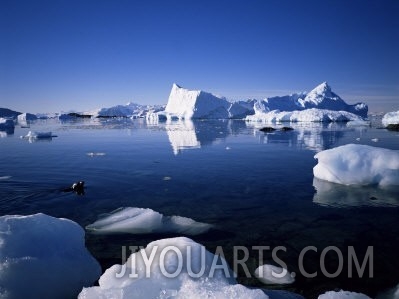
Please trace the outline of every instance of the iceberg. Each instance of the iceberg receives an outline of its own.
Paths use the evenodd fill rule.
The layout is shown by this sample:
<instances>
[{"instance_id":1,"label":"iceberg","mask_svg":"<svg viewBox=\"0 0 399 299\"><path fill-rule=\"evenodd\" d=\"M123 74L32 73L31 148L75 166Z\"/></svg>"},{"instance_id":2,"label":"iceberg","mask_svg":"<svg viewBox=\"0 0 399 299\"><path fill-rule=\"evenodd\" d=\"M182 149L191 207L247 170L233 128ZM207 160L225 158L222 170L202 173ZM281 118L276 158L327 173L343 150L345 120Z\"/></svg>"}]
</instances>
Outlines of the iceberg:
<instances>
[{"instance_id":1,"label":"iceberg","mask_svg":"<svg viewBox=\"0 0 399 299\"><path fill-rule=\"evenodd\" d=\"M13 130L15 128L14 121L12 119L4 118L0 118L0 130Z\"/></svg>"},{"instance_id":2,"label":"iceberg","mask_svg":"<svg viewBox=\"0 0 399 299\"><path fill-rule=\"evenodd\" d=\"M158 105L142 105L130 102L125 105L117 105L112 107L106 108L102 108L92 111L84 113L86 114L93 115L93 117L101 118L120 117L129 117L133 119L145 117L147 113L160 111L164 109L164 106Z\"/></svg>"},{"instance_id":3,"label":"iceberg","mask_svg":"<svg viewBox=\"0 0 399 299\"><path fill-rule=\"evenodd\" d=\"M257 109L255 114L247 116L245 120L249 122L276 123L287 122L341 122L356 121L358 122L364 120L359 116L354 114L346 111L337 111L321 109L312 108L304 110L296 111L285 111L275 110L268 112L259 112Z\"/></svg>"},{"instance_id":4,"label":"iceberg","mask_svg":"<svg viewBox=\"0 0 399 299\"><path fill-rule=\"evenodd\" d=\"M394 111L396 112L389 112L384 115L382 119L382 124L385 126L387 126L391 124L399 124L399 111Z\"/></svg>"},{"instance_id":5,"label":"iceberg","mask_svg":"<svg viewBox=\"0 0 399 299\"><path fill-rule=\"evenodd\" d=\"M371 299L371 298L364 294L360 293L346 291L340 290L342 291L329 291L323 294L318 296L318 299L363 299Z\"/></svg>"},{"instance_id":6,"label":"iceberg","mask_svg":"<svg viewBox=\"0 0 399 299\"><path fill-rule=\"evenodd\" d=\"M222 119L233 118L240 119L245 118L250 121L259 121L270 118L272 116L265 116L270 112L281 113L278 117L283 121L338 121L361 120L367 117L368 108L366 104L360 103L349 105L341 98L333 92L328 84L324 82L307 94L301 93L278 97L272 97L260 100L251 99L246 101L229 102L226 98L217 96L207 92L199 90L189 90L173 84L172 88L165 111L157 113L171 119ZM306 110L310 110L310 112L304 113L299 112ZM316 111L321 109L321 113Z\"/></svg>"},{"instance_id":7,"label":"iceberg","mask_svg":"<svg viewBox=\"0 0 399 299\"><path fill-rule=\"evenodd\" d=\"M123 265L114 265L106 270L99 280L99 286L84 288L79 295L78 299L95 299L99 298L106 299L110 298L126 299L185 298L211 298L218 299L237 298L278 299L291 298L299 299L304 297L292 293L281 291L272 291L268 294L260 289L248 288L237 283L231 270L223 257L215 255L208 251L200 244L186 237L180 237L160 240L149 243L146 248L132 254ZM147 267L149 256L151 260L150 266Z\"/></svg>"},{"instance_id":8,"label":"iceberg","mask_svg":"<svg viewBox=\"0 0 399 299\"><path fill-rule=\"evenodd\" d=\"M348 144L336 148L330 149L317 153L314 157L318 160L318 164L313 169L313 173L316 178L340 184L349 185L377 185L382 187L392 185L399 185L399 151L357 144Z\"/></svg>"},{"instance_id":9,"label":"iceberg","mask_svg":"<svg viewBox=\"0 0 399 299\"><path fill-rule=\"evenodd\" d=\"M0 217L0 297L9 299L26 298L71 298L76 297L84 286L90 286L97 280L101 273L100 265L91 255L85 246L84 230L76 223L68 219L56 218L43 214L35 214L27 216L21 216L13 215Z\"/></svg>"},{"instance_id":10,"label":"iceberg","mask_svg":"<svg viewBox=\"0 0 399 299\"><path fill-rule=\"evenodd\" d=\"M264 283L265 284L290 284L295 282L295 278L294 280L295 275L293 273L289 273L286 269L279 267L267 264L260 266L255 270L255 275L258 279L260 281Z\"/></svg>"},{"instance_id":11,"label":"iceberg","mask_svg":"<svg viewBox=\"0 0 399 299\"><path fill-rule=\"evenodd\" d=\"M28 113L22 113L17 116L17 119L18 123L26 123L28 121L33 121L38 119L36 115Z\"/></svg>"},{"instance_id":12,"label":"iceberg","mask_svg":"<svg viewBox=\"0 0 399 299\"><path fill-rule=\"evenodd\" d=\"M194 221L193 219L179 216L165 216L151 209L128 207L114 211L86 227L87 230L93 233L103 234L122 233L140 234L155 233L177 233L189 235L196 235L207 232L212 226L211 224L203 223Z\"/></svg>"}]
</instances>

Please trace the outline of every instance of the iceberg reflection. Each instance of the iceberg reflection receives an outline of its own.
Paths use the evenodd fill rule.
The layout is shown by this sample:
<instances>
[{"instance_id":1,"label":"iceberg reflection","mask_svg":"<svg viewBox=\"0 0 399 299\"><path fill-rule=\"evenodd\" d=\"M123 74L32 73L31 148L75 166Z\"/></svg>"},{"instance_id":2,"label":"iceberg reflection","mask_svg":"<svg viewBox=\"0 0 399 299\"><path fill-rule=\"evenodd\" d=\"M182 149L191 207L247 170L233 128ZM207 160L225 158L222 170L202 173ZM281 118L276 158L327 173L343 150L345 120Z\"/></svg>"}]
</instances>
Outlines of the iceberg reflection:
<instances>
[{"instance_id":1,"label":"iceberg reflection","mask_svg":"<svg viewBox=\"0 0 399 299\"><path fill-rule=\"evenodd\" d=\"M365 206L373 206L388 207L399 206L399 190L391 189L382 189L375 186L350 186L333 183L315 178L313 180L313 187L317 190L313 198L313 202L319 205L323 206L339 208L343 208Z\"/></svg>"},{"instance_id":2,"label":"iceberg reflection","mask_svg":"<svg viewBox=\"0 0 399 299\"><path fill-rule=\"evenodd\" d=\"M229 123L231 122L224 120L200 121L182 120L180 121L169 121L165 123L165 128L174 153L175 155L179 154L182 150L191 149L198 149L202 146L211 144L218 139L225 138L230 134Z\"/></svg>"}]
</instances>

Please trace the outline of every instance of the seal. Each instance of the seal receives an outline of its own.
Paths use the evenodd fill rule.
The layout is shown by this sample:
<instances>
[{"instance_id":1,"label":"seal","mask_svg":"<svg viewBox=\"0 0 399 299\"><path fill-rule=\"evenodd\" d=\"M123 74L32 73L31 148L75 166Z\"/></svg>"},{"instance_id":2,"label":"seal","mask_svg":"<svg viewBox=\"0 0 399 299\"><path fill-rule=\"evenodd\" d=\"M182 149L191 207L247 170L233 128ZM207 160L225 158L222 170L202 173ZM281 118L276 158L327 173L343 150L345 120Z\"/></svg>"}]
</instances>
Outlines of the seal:
<instances>
[{"instance_id":1,"label":"seal","mask_svg":"<svg viewBox=\"0 0 399 299\"><path fill-rule=\"evenodd\" d=\"M84 181L80 181L73 183L71 187L61 190L64 192L74 192L78 195L83 195L85 194L84 189Z\"/></svg>"}]
</instances>

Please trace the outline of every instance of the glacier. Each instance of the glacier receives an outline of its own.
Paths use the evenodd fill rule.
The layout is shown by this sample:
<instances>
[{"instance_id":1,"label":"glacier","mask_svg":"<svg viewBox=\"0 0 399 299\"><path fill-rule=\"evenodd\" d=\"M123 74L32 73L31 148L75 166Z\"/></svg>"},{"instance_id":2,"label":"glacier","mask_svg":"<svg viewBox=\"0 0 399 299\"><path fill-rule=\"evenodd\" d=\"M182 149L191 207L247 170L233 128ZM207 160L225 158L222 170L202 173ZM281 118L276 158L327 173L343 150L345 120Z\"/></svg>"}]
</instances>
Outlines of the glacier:
<instances>
[{"instance_id":1,"label":"glacier","mask_svg":"<svg viewBox=\"0 0 399 299\"><path fill-rule=\"evenodd\" d=\"M93 233L101 234L124 233L138 234L155 233L171 233L171 232L189 235L196 235L207 232L212 226L211 224L203 223L194 221L193 219L180 216L165 216L149 208L143 209L145 208L126 207L114 211L91 224L85 227L87 230Z\"/></svg>"},{"instance_id":2,"label":"glacier","mask_svg":"<svg viewBox=\"0 0 399 299\"><path fill-rule=\"evenodd\" d=\"M72 298L77 296L83 287L92 285L101 274L101 269L99 264L91 255L85 246L84 230L76 223L68 219L56 218L41 213L27 216L9 215L0 217L0 297L9 299L20 298Z\"/></svg>"},{"instance_id":3,"label":"glacier","mask_svg":"<svg viewBox=\"0 0 399 299\"><path fill-rule=\"evenodd\" d=\"M313 157L318 160L318 164L313 169L313 173L316 178L340 184L349 185L377 185L381 187L393 185L399 185L399 151L357 144L349 144L319 152Z\"/></svg>"},{"instance_id":4,"label":"glacier","mask_svg":"<svg viewBox=\"0 0 399 299\"><path fill-rule=\"evenodd\" d=\"M223 299L227 298L286 299L300 299L304 297L285 291L270 291L246 287L236 282L233 271L228 266L226 261L223 257L215 255L208 251L200 244L186 237L176 237L178 238L162 239L149 243L146 248L132 254L123 265L116 264L106 270L99 280L99 286L84 288L79 295L78 299L116 298L120 299L163 298L206 298ZM150 268L147 274L146 260L149 256L153 256ZM216 262L219 267L212 267ZM165 272L170 275L165 276Z\"/></svg>"},{"instance_id":5,"label":"glacier","mask_svg":"<svg viewBox=\"0 0 399 299\"><path fill-rule=\"evenodd\" d=\"M382 119L382 122L384 126L387 126L391 124L399 124L399 111L392 111L394 112L389 112L384 115Z\"/></svg>"}]
</instances>

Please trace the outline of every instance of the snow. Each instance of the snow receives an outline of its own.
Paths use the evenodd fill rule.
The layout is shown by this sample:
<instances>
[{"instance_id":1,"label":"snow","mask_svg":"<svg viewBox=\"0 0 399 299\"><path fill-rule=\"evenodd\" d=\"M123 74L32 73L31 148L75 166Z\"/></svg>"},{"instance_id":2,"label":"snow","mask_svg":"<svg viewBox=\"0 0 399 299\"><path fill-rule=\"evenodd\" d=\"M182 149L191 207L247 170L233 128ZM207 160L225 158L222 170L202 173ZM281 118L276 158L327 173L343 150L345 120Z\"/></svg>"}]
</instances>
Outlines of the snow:
<instances>
[{"instance_id":1,"label":"snow","mask_svg":"<svg viewBox=\"0 0 399 299\"><path fill-rule=\"evenodd\" d=\"M101 274L101 269L99 264L90 254L85 247L84 230L77 224L71 220L55 218L44 214L37 214L26 216L13 215L0 217L0 298L72 298L77 296L83 286L91 286Z\"/></svg>"},{"instance_id":2,"label":"snow","mask_svg":"<svg viewBox=\"0 0 399 299\"><path fill-rule=\"evenodd\" d=\"M382 186L399 185L399 151L392 150L365 145L355 144L349 144L323 151L316 154L314 158L318 160L318 164L313 169L314 176L320 179L340 184L349 185L377 185Z\"/></svg>"},{"instance_id":3,"label":"snow","mask_svg":"<svg viewBox=\"0 0 399 299\"><path fill-rule=\"evenodd\" d=\"M255 271L255 276L262 282L266 284L290 284L295 282L294 275L290 273L286 269L272 265L266 264L265 265L259 266Z\"/></svg>"},{"instance_id":4,"label":"snow","mask_svg":"<svg viewBox=\"0 0 399 299\"><path fill-rule=\"evenodd\" d=\"M371 298L363 294L354 292L345 291L341 290L342 291L329 291L323 294L318 296L318 299L371 299Z\"/></svg>"},{"instance_id":5,"label":"snow","mask_svg":"<svg viewBox=\"0 0 399 299\"><path fill-rule=\"evenodd\" d=\"M399 124L399 111L394 111L396 112L389 112L384 115L382 119L382 122L384 126L388 126L390 124Z\"/></svg>"},{"instance_id":6,"label":"snow","mask_svg":"<svg viewBox=\"0 0 399 299\"><path fill-rule=\"evenodd\" d=\"M313 108L299 111L285 111L275 110L268 112L261 112L257 108L255 114L247 116L244 120L251 122L273 123L288 122L335 122L358 121L362 121L361 117L352 113L344 111L336 111L320 109Z\"/></svg>"},{"instance_id":7,"label":"snow","mask_svg":"<svg viewBox=\"0 0 399 299\"><path fill-rule=\"evenodd\" d=\"M178 216L165 216L151 209L138 208L132 207L129 207L117 210L89 225L85 227L90 232L103 234L118 233L144 234L149 233L164 233L171 232L189 235L197 235L207 231L213 226L206 223L197 222L190 218Z\"/></svg>"},{"instance_id":8,"label":"snow","mask_svg":"<svg viewBox=\"0 0 399 299\"><path fill-rule=\"evenodd\" d=\"M150 243L146 248L132 254L124 265L114 265L106 270L99 280L99 286L83 289L78 298L83 299L109 299L113 298L124 299L145 298L149 299L156 298L210 298L214 299L235 298L280 299L289 298L304 298L292 293L281 291L270 291L270 298L260 289L250 289L235 282L234 274L223 257L218 257L205 249L202 245L184 237L158 240ZM151 262L147 272L146 261L152 258ZM166 277L165 272L169 276L173 273L174 277Z\"/></svg>"},{"instance_id":9,"label":"snow","mask_svg":"<svg viewBox=\"0 0 399 299\"><path fill-rule=\"evenodd\" d=\"M14 121L10 119L4 118L0 118L0 130L6 130L13 129L15 128Z\"/></svg>"}]
</instances>

